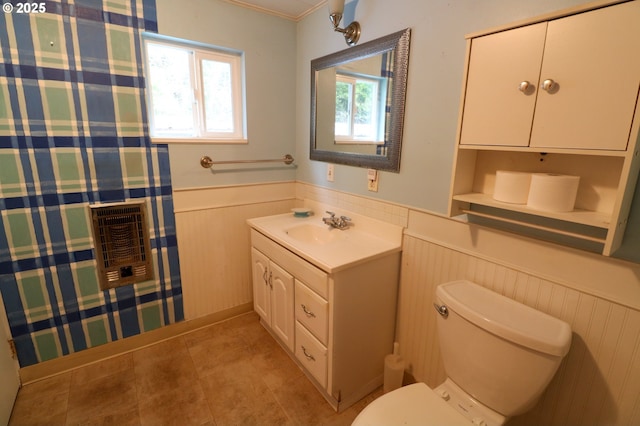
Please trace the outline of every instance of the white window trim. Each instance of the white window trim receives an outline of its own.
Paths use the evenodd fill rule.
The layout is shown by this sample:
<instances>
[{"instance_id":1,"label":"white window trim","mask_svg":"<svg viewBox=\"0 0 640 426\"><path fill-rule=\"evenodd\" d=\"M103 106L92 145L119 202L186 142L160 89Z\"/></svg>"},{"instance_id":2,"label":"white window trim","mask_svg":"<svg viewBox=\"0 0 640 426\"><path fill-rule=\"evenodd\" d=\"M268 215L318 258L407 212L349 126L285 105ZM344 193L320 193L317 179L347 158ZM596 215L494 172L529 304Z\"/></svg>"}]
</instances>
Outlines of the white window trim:
<instances>
[{"instance_id":1,"label":"white window trim","mask_svg":"<svg viewBox=\"0 0 640 426\"><path fill-rule=\"evenodd\" d=\"M227 49L200 43L155 34L143 33L145 79L148 81L149 69L146 52L148 43L161 44L171 47L188 50L191 55L190 68L191 83L194 93L194 123L197 127L200 134L192 136L179 135L174 137L166 135L153 136L153 95L151 90L146 90L147 104L147 114L149 122L150 142L162 144L172 143L207 144L215 143L220 144L248 144L246 128L246 103L243 65L244 59L242 53L231 49ZM232 64L232 77L234 129L238 129L233 134L205 132L205 114L203 96L203 78L199 63L202 59L221 60Z\"/></svg>"},{"instance_id":2,"label":"white window trim","mask_svg":"<svg viewBox=\"0 0 640 426\"><path fill-rule=\"evenodd\" d=\"M210 144L214 143L219 144L248 144L248 139L244 138L239 139L229 138L219 138L195 137L186 137L182 136L173 138L161 137L155 137L151 136L151 142L157 144L183 143L188 144Z\"/></svg>"},{"instance_id":3,"label":"white window trim","mask_svg":"<svg viewBox=\"0 0 640 426\"><path fill-rule=\"evenodd\" d=\"M352 137L355 117L352 110L350 114L350 135L335 135L335 144L340 145L384 145L384 137L380 140L373 140L355 137ZM378 95L380 91L380 83L377 79L369 77L355 76L356 75L338 73L336 76L336 81L340 81L349 84L353 87L350 103L354 109L356 93L355 87L358 80L367 81L376 84ZM376 102L375 122L378 122L380 118L380 107L379 102Z\"/></svg>"},{"instance_id":4,"label":"white window trim","mask_svg":"<svg viewBox=\"0 0 640 426\"><path fill-rule=\"evenodd\" d=\"M229 140L237 140L239 136L244 136L243 111L243 102L239 101L238 96L232 96L233 121L234 129L238 130L229 138L228 133L207 132L204 123L206 123L206 109L202 108L202 113L201 117L204 122L200 125L203 130L202 137L206 139ZM237 55L230 56L219 52L205 52L198 50L195 53L195 63L198 64L203 60L209 60L231 63L232 75L237 77L232 79L232 93L236 94L239 93L242 97L241 70L241 57ZM204 90L203 72L196 72L198 79L196 86L200 90L196 90L196 100L199 105L204 105L204 100L203 96ZM197 70L201 71L198 65Z\"/></svg>"}]
</instances>

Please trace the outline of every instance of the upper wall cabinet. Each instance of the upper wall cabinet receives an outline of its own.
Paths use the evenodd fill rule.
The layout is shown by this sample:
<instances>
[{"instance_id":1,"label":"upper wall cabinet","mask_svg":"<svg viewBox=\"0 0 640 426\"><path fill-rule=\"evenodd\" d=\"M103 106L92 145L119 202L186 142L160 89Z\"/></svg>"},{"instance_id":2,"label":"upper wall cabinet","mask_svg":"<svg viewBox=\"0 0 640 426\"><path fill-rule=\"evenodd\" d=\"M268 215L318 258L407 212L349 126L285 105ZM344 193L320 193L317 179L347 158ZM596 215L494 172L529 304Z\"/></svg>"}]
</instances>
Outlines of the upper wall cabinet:
<instances>
[{"instance_id":1,"label":"upper wall cabinet","mask_svg":"<svg viewBox=\"0 0 640 426\"><path fill-rule=\"evenodd\" d=\"M640 27L638 20L640 4L635 1L473 38L471 43L461 137L461 144L624 150L627 146L637 98L640 69Z\"/></svg>"},{"instance_id":2,"label":"upper wall cabinet","mask_svg":"<svg viewBox=\"0 0 640 426\"><path fill-rule=\"evenodd\" d=\"M640 2L635 1L548 22L547 32L530 146L545 147L626 150L635 109L640 75Z\"/></svg>"},{"instance_id":3,"label":"upper wall cabinet","mask_svg":"<svg viewBox=\"0 0 640 426\"><path fill-rule=\"evenodd\" d=\"M468 214L468 219L544 237L551 236L554 241L584 242L591 249L610 255L620 246L640 166L638 151L640 128L640 109L638 105L640 77L640 1L602 1L467 37L467 58L453 176L450 216ZM570 211L548 211L532 207L531 203L508 203L494 199L497 170L580 176L574 210Z\"/></svg>"},{"instance_id":4,"label":"upper wall cabinet","mask_svg":"<svg viewBox=\"0 0 640 426\"><path fill-rule=\"evenodd\" d=\"M485 145L528 146L535 109L537 87L542 59L547 23L529 26L471 39L471 51L469 59L460 144L468 145Z\"/></svg>"}]
</instances>

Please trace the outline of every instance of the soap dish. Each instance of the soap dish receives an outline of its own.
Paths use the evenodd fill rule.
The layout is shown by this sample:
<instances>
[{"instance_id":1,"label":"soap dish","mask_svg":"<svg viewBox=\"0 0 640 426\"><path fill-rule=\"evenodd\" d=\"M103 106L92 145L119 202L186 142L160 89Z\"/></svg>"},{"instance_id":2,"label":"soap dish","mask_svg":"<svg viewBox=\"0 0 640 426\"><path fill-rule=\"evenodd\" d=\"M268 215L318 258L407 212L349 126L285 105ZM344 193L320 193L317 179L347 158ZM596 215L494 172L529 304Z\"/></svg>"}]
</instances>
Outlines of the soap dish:
<instances>
[{"instance_id":1,"label":"soap dish","mask_svg":"<svg viewBox=\"0 0 640 426\"><path fill-rule=\"evenodd\" d=\"M290 211L292 211L295 217L307 217L313 214L313 212L308 208L294 208Z\"/></svg>"}]
</instances>

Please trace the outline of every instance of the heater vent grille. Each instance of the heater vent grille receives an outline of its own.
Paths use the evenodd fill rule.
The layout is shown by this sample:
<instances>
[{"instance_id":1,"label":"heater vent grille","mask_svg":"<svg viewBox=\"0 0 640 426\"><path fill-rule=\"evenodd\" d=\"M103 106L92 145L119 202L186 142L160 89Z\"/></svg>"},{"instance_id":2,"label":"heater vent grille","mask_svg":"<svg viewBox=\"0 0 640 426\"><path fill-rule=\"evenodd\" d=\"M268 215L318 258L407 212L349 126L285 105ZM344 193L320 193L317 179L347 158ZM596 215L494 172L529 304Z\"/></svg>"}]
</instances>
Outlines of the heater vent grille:
<instances>
[{"instance_id":1,"label":"heater vent grille","mask_svg":"<svg viewBox=\"0 0 640 426\"><path fill-rule=\"evenodd\" d=\"M96 243L96 256L100 279L100 286L103 290L153 279L153 269L148 228L146 218L146 204L120 204L107 206L91 207L94 236Z\"/></svg>"}]
</instances>

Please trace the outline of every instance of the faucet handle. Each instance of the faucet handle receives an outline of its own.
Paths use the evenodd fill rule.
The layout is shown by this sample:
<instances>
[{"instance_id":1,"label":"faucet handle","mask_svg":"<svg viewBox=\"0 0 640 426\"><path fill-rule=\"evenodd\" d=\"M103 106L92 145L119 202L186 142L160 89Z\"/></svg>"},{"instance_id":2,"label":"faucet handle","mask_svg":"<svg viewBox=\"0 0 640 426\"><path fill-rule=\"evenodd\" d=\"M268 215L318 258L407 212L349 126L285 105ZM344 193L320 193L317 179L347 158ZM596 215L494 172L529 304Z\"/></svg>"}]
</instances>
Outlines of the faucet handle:
<instances>
[{"instance_id":1,"label":"faucet handle","mask_svg":"<svg viewBox=\"0 0 640 426\"><path fill-rule=\"evenodd\" d=\"M352 219L343 215L343 216L340 217L340 219L346 222L350 222Z\"/></svg>"},{"instance_id":2,"label":"faucet handle","mask_svg":"<svg viewBox=\"0 0 640 426\"><path fill-rule=\"evenodd\" d=\"M335 217L335 213L331 211L326 211L326 213L330 215L331 218Z\"/></svg>"}]
</instances>

